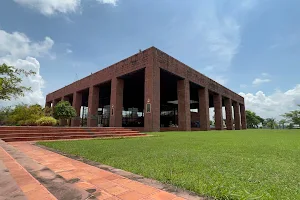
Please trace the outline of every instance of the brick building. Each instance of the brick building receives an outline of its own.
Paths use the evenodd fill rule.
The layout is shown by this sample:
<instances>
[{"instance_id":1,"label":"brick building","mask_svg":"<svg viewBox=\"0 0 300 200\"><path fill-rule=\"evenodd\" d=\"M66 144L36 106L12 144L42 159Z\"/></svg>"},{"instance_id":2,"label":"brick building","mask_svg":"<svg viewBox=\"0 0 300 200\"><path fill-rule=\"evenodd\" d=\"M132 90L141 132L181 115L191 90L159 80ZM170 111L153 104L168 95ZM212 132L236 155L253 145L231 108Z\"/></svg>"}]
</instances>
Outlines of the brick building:
<instances>
[{"instance_id":1,"label":"brick building","mask_svg":"<svg viewBox=\"0 0 300 200\"><path fill-rule=\"evenodd\" d=\"M220 130L225 128L230 129L246 129L245 103L242 97L193 69L154 47L151 47L111 66L99 71L47 95L46 100L46 106L54 106L61 100L69 101L77 112L78 116L70 121L72 126L91 126L129 127L144 131L183 130L210 130L209 108L214 108L215 129ZM225 120L223 120L222 107L225 107Z\"/></svg>"}]
</instances>

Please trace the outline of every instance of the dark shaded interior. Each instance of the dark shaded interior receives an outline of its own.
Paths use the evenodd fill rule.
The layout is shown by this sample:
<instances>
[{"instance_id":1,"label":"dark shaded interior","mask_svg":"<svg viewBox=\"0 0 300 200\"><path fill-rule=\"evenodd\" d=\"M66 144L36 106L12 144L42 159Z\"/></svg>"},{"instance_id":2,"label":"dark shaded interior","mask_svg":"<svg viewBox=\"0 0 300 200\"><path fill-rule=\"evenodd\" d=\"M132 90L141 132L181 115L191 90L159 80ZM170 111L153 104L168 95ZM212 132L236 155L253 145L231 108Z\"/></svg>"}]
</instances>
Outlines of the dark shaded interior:
<instances>
[{"instance_id":1,"label":"dark shaded interior","mask_svg":"<svg viewBox=\"0 0 300 200\"><path fill-rule=\"evenodd\" d=\"M177 91L177 81L181 79L181 78L171 73L161 69L160 74L160 109L161 113L160 116L160 121L161 127L177 127L178 125L178 104L176 103L170 103L170 101L176 101L178 100Z\"/></svg>"},{"instance_id":2,"label":"dark shaded interior","mask_svg":"<svg viewBox=\"0 0 300 200\"><path fill-rule=\"evenodd\" d=\"M89 89L84 89L86 90L81 91L82 97L82 106L87 107L88 107L88 103Z\"/></svg>"},{"instance_id":3,"label":"dark shaded interior","mask_svg":"<svg viewBox=\"0 0 300 200\"><path fill-rule=\"evenodd\" d=\"M70 94L66 96L68 102L72 105L73 105L73 94Z\"/></svg>"},{"instance_id":4,"label":"dark shaded interior","mask_svg":"<svg viewBox=\"0 0 300 200\"><path fill-rule=\"evenodd\" d=\"M110 115L110 106L111 88L111 81L100 84L98 87L99 87L99 97L98 116L98 125L105 127L109 127Z\"/></svg>"},{"instance_id":5,"label":"dark shaded interior","mask_svg":"<svg viewBox=\"0 0 300 200\"><path fill-rule=\"evenodd\" d=\"M145 75L145 71L146 70L142 69L126 75L122 77L121 77L124 81L123 99L122 126L125 127L144 127L144 89Z\"/></svg>"}]
</instances>

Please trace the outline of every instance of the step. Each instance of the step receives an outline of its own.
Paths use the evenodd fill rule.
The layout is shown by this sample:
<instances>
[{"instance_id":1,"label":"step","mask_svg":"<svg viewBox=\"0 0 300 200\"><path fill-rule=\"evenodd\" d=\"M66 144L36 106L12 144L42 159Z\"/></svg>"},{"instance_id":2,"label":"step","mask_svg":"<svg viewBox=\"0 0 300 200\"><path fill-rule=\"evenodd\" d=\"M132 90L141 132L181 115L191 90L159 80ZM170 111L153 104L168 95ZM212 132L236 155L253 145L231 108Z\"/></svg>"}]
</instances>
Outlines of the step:
<instances>
[{"instance_id":1,"label":"step","mask_svg":"<svg viewBox=\"0 0 300 200\"><path fill-rule=\"evenodd\" d=\"M0 130L28 130L45 129L69 129L73 130L84 129L91 129L95 130L104 129L125 129L125 127L57 127L41 126L0 126Z\"/></svg>"},{"instance_id":2,"label":"step","mask_svg":"<svg viewBox=\"0 0 300 200\"><path fill-rule=\"evenodd\" d=\"M29 129L16 129L4 130L0 128L0 134L5 133L9 133L13 132L18 133L34 133L43 131L44 132L78 132L87 131L91 132L104 131L119 131L132 130L130 129L109 128L105 129L82 129L84 128L78 129L60 128L45 129L41 129L37 128L33 129L27 128Z\"/></svg>"},{"instance_id":3,"label":"step","mask_svg":"<svg viewBox=\"0 0 300 200\"><path fill-rule=\"evenodd\" d=\"M123 137L142 136L146 136L146 134L138 133L129 133L125 134L124 133L120 134L106 134L84 135L80 135L56 136L47 136L25 137L15 137L3 138L2 140L6 142L26 141L33 141L48 140L52 140L71 139L79 139L92 138L111 137Z\"/></svg>"},{"instance_id":4,"label":"step","mask_svg":"<svg viewBox=\"0 0 300 200\"><path fill-rule=\"evenodd\" d=\"M10 133L0 134L0 138L18 137L26 137L43 136L59 136L76 135L87 135L104 134L110 134L133 133L140 133L137 131L129 131L125 130L127 131L115 131L91 132L60 132L46 133L40 132L42 133Z\"/></svg>"}]
</instances>

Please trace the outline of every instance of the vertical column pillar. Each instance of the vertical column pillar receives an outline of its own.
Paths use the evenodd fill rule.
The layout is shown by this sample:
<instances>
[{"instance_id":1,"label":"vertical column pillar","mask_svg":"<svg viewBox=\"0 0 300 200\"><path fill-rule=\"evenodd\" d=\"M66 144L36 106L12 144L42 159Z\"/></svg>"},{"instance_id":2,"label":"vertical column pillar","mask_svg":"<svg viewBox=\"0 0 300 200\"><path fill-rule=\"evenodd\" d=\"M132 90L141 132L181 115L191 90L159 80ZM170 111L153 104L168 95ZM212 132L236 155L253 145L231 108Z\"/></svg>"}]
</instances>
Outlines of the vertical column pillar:
<instances>
[{"instance_id":1,"label":"vertical column pillar","mask_svg":"<svg viewBox=\"0 0 300 200\"><path fill-rule=\"evenodd\" d=\"M210 130L210 126L209 111L209 96L208 89L206 88L201 88L198 90L199 100L199 106L200 124L200 130L201 130L205 131Z\"/></svg>"},{"instance_id":2,"label":"vertical column pillar","mask_svg":"<svg viewBox=\"0 0 300 200\"><path fill-rule=\"evenodd\" d=\"M223 101L225 101L225 105L226 119L226 124L227 130L232 130L233 128L232 110L232 100L229 98L227 98Z\"/></svg>"},{"instance_id":3,"label":"vertical column pillar","mask_svg":"<svg viewBox=\"0 0 300 200\"><path fill-rule=\"evenodd\" d=\"M122 119L123 101L123 95L124 81L121 79L114 77L111 82L111 91L110 110L110 127L122 127Z\"/></svg>"},{"instance_id":4,"label":"vertical column pillar","mask_svg":"<svg viewBox=\"0 0 300 200\"><path fill-rule=\"evenodd\" d=\"M239 130L241 129L241 125L240 112L239 104L237 102L233 102L234 112L235 129L235 130Z\"/></svg>"},{"instance_id":5,"label":"vertical column pillar","mask_svg":"<svg viewBox=\"0 0 300 200\"><path fill-rule=\"evenodd\" d=\"M80 122L81 120L80 116L80 112L82 104L82 93L78 92L74 92L73 97L73 101L72 106L75 108L77 115L76 117L72 119L71 124L71 126L80 126Z\"/></svg>"},{"instance_id":6,"label":"vertical column pillar","mask_svg":"<svg viewBox=\"0 0 300 200\"><path fill-rule=\"evenodd\" d=\"M99 102L99 87L91 86L89 89L88 106L88 113L87 126L90 127L94 127L98 126L98 115L97 117Z\"/></svg>"},{"instance_id":7,"label":"vertical column pillar","mask_svg":"<svg viewBox=\"0 0 300 200\"><path fill-rule=\"evenodd\" d=\"M241 117L241 121L242 129L247 129L246 119L245 106L244 104L240 104L240 109Z\"/></svg>"},{"instance_id":8,"label":"vertical column pillar","mask_svg":"<svg viewBox=\"0 0 300 200\"><path fill-rule=\"evenodd\" d=\"M178 122L179 130L186 131L190 131L191 129L191 121L190 102L190 88L189 81L186 79L182 80L178 80L177 82L177 86L178 104Z\"/></svg>"},{"instance_id":9,"label":"vertical column pillar","mask_svg":"<svg viewBox=\"0 0 300 200\"><path fill-rule=\"evenodd\" d=\"M213 100L214 104L215 118L215 126L216 130L223 130L223 124L222 107L222 96L219 94L214 94Z\"/></svg>"},{"instance_id":10,"label":"vertical column pillar","mask_svg":"<svg viewBox=\"0 0 300 200\"><path fill-rule=\"evenodd\" d=\"M144 98L144 131L147 132L156 132L160 131L160 68L157 66L153 64L149 64L145 69L145 73Z\"/></svg>"}]
</instances>

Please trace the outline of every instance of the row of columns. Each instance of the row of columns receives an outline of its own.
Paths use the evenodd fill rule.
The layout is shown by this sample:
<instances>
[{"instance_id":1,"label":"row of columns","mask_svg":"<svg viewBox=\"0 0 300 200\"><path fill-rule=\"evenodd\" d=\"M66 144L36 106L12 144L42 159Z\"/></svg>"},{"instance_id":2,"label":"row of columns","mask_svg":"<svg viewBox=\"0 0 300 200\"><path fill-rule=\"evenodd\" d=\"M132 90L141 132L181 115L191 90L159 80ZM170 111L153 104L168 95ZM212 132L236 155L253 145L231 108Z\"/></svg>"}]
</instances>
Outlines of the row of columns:
<instances>
[{"instance_id":1,"label":"row of columns","mask_svg":"<svg viewBox=\"0 0 300 200\"><path fill-rule=\"evenodd\" d=\"M177 84L178 102L178 125L180 130L187 131L191 130L190 105L190 90L189 85L190 85L188 80L184 79L185 80L178 80ZM228 130L232 130L233 128L232 105L234 110L234 118L235 130L246 129L246 121L245 108L244 104L240 104L234 101L229 98L224 98L225 109L226 115L226 126ZM209 105L209 92L207 88L198 88L199 104L199 111L198 111L200 122L200 130L210 130ZM213 102L215 114L215 130L223 130L223 122L222 105L223 99L222 95L218 94L213 94Z\"/></svg>"},{"instance_id":2,"label":"row of columns","mask_svg":"<svg viewBox=\"0 0 300 200\"><path fill-rule=\"evenodd\" d=\"M160 131L160 69L157 67L145 67L145 87L144 91L145 95L144 110L144 131ZM190 98L190 85L189 80L185 79L177 80L178 110L178 125L180 130L187 131L191 130ZM111 81L110 114L110 127L122 127L122 122L123 96L124 82L122 79L114 77ZM233 130L232 104L234 108L234 121L236 130L246 129L246 125L245 106L234 101L228 98L224 98L226 117L226 125L228 130ZM198 88L199 104L199 108L200 130L210 130L209 105L209 92L207 88ZM97 116L99 100L99 86L92 86L89 88L88 107L88 114L87 125L92 127L97 125ZM223 129L222 104L223 97L219 94L214 94L213 99L215 114L215 127L218 131ZM75 109L78 116L76 118L72 119L71 126L80 126L80 111L82 103L82 92L75 92L73 95L73 100L72 105ZM51 106L55 106L59 100L54 100ZM67 96L63 96L61 100L69 100ZM146 107L149 103L150 107L149 113Z\"/></svg>"},{"instance_id":3,"label":"row of columns","mask_svg":"<svg viewBox=\"0 0 300 200\"><path fill-rule=\"evenodd\" d=\"M148 63L145 69L144 99L144 131L147 132L156 131L160 131L160 67L154 67L152 63ZM116 77L111 80L110 114L110 127L121 127L122 125L123 94L124 84L124 80ZM99 95L99 87L95 86L91 86L89 89L88 106L88 113L87 126L97 126L97 122L96 117L98 109ZM75 109L77 113L77 118L72 119L71 126L80 126L80 110L82 103L82 92L75 92L73 95L73 100L72 105ZM51 105L54 106L58 103L58 100L54 100ZM190 109L185 108L187 112ZM182 120L183 122L186 120Z\"/></svg>"},{"instance_id":4,"label":"row of columns","mask_svg":"<svg viewBox=\"0 0 300 200\"><path fill-rule=\"evenodd\" d=\"M122 115L123 101L123 97L124 81L118 78L114 78L111 82L111 94L110 107L111 111L110 116L110 127L122 127ZM97 86L92 86L89 88L88 105L88 111L87 126L94 127L98 125L97 117L99 104L99 94L100 88ZM72 105L75 109L77 116L71 120L71 126L80 126L80 112L82 104L82 92L73 92L73 100ZM52 107L54 107L60 100L69 101L69 97L65 96L60 99L56 99L52 101ZM46 103L46 106L51 106L51 103Z\"/></svg>"}]
</instances>

